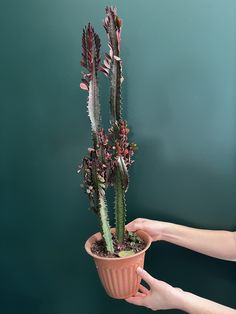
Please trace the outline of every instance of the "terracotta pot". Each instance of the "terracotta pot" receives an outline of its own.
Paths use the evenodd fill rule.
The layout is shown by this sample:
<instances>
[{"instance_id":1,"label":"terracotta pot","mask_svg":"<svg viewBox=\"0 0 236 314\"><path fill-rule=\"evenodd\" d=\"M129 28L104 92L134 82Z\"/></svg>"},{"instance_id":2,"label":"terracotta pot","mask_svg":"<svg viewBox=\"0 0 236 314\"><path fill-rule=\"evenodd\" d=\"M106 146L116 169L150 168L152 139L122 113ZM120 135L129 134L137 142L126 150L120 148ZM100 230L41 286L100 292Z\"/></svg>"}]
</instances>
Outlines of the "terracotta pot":
<instances>
[{"instance_id":1,"label":"terracotta pot","mask_svg":"<svg viewBox=\"0 0 236 314\"><path fill-rule=\"evenodd\" d=\"M126 257L116 258L99 257L91 252L91 247L94 242L101 239L101 233L99 232L93 235L86 241L85 245L85 249L89 255L93 257L100 279L108 295L114 298L119 299L124 299L129 297L135 295L138 290L141 279L137 274L136 270L138 266L143 267L144 263L145 252L151 244L151 237L145 232L140 230L136 232L138 236L142 238L145 242L146 246L143 250L134 255ZM115 232L114 227L110 231Z\"/></svg>"}]
</instances>

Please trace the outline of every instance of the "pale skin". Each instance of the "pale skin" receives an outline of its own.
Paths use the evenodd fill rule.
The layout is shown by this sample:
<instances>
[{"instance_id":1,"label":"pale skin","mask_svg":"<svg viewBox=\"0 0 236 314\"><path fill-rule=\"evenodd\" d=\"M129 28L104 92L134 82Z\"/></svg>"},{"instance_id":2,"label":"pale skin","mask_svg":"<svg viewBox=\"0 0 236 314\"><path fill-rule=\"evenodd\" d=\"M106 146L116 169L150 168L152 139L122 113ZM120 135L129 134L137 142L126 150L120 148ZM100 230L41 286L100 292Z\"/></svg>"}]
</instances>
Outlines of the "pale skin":
<instances>
[{"instance_id":1,"label":"pale skin","mask_svg":"<svg viewBox=\"0 0 236 314\"><path fill-rule=\"evenodd\" d=\"M133 221L126 226L128 231L144 230L150 235L153 241L163 240L189 249L206 255L224 260L232 261L236 261L236 232L207 230L191 228L184 226L171 223L140 218ZM153 277L143 269L139 267L137 270L138 275L149 285L149 290L141 284L138 294L125 300L128 302L137 305L144 306L153 310L178 309L191 314L236 314L236 310L200 297L193 294L174 287L162 281L158 280Z\"/></svg>"}]
</instances>

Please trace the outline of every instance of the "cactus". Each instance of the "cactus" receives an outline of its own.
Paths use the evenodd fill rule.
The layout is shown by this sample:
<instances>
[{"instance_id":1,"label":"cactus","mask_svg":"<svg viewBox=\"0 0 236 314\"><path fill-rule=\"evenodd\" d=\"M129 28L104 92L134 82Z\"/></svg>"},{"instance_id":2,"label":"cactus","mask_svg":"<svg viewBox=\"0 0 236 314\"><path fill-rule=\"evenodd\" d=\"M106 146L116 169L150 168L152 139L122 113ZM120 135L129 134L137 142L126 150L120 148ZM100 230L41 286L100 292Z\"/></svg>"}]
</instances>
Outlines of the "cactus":
<instances>
[{"instance_id":1,"label":"cactus","mask_svg":"<svg viewBox=\"0 0 236 314\"><path fill-rule=\"evenodd\" d=\"M110 104L111 122L114 134L113 135L113 145L117 148L116 155L117 162L114 177L115 203L116 235L119 243L123 243L125 231L126 211L125 192L127 191L128 185L128 173L125 160L124 152L120 149L126 148L127 140L123 141L121 130L123 123L121 109L122 109L121 92L121 85L123 81L122 70L122 61L120 55L120 46L121 34L122 20L118 17L116 8L110 7L106 7L106 16L103 22L104 27L108 37L108 45L110 49L109 54L107 54L101 69L104 74L110 78Z\"/></svg>"},{"instance_id":2,"label":"cactus","mask_svg":"<svg viewBox=\"0 0 236 314\"><path fill-rule=\"evenodd\" d=\"M82 81L80 87L88 92L88 101L87 105L89 118L90 118L93 143L93 149L89 149L90 153L90 156L84 158L83 165L85 188L90 200L90 207L99 215L102 234L106 244L107 251L113 253L114 251L108 216L108 210L105 195L106 179L104 170L105 166L104 161L104 143L102 143L103 138L100 136L102 131L100 128L101 118L100 112L99 93L97 75L100 63L100 38L95 32L90 23L83 31L82 42L82 55L81 64L87 71L87 73L83 73Z\"/></svg>"},{"instance_id":3,"label":"cactus","mask_svg":"<svg viewBox=\"0 0 236 314\"><path fill-rule=\"evenodd\" d=\"M128 169L134 161L132 157L136 148L136 144L128 142L128 137L129 129L126 121L122 119L121 85L123 81L122 68L122 61L120 55L120 44L122 21L117 15L117 11L115 7L106 7L106 14L103 24L108 37L109 54L106 52L104 61L102 65L100 63L100 40L90 23L83 31L82 40L82 56L81 65L88 71L83 75L80 87L89 92L87 108L91 124L93 147L89 149L89 156L84 157L80 170L83 170L84 178L84 187L89 199L91 209L99 216L103 237L106 244L107 251L111 253L114 251L108 216L108 208L105 194L107 187L113 187L115 192L115 211L116 237L119 243L124 242L126 214L126 208L125 193L127 192L129 180L128 173ZM110 126L107 136L101 125L101 118L99 98L98 77L98 72L103 72L110 80Z\"/></svg>"},{"instance_id":4,"label":"cactus","mask_svg":"<svg viewBox=\"0 0 236 314\"><path fill-rule=\"evenodd\" d=\"M120 56L120 44L122 20L118 17L116 8L110 7L106 7L106 16L103 22L104 27L108 37L108 45L110 49L109 54L107 54L101 69L107 77L108 75L111 81L110 94L110 107L111 115L113 123L121 119L121 83L123 82L122 69L122 62Z\"/></svg>"}]
</instances>

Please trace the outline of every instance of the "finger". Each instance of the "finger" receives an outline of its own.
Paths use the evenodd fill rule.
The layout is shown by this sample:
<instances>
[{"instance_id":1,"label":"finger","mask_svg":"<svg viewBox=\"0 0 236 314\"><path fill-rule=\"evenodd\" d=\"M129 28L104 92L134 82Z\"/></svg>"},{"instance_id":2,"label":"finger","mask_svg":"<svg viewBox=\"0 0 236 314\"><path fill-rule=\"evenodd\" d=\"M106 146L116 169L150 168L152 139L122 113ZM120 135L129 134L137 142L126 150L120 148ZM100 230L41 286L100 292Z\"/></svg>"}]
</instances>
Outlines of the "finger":
<instances>
[{"instance_id":1,"label":"finger","mask_svg":"<svg viewBox=\"0 0 236 314\"><path fill-rule=\"evenodd\" d=\"M137 270L137 274L151 287L153 284L155 280L155 278L154 278L146 271L140 267L138 267Z\"/></svg>"},{"instance_id":2,"label":"finger","mask_svg":"<svg viewBox=\"0 0 236 314\"><path fill-rule=\"evenodd\" d=\"M142 306L144 305L144 301L145 297L141 296L136 296L132 297L125 299L126 302L136 305Z\"/></svg>"},{"instance_id":3,"label":"finger","mask_svg":"<svg viewBox=\"0 0 236 314\"><path fill-rule=\"evenodd\" d=\"M133 221L126 225L127 232L128 231L132 231L130 232L134 231L133 232L137 230L142 229L142 225L143 219L141 218L140 218L133 220Z\"/></svg>"},{"instance_id":4,"label":"finger","mask_svg":"<svg viewBox=\"0 0 236 314\"><path fill-rule=\"evenodd\" d=\"M135 296L138 297L136 296L143 297L144 297L148 294L144 293L138 291Z\"/></svg>"},{"instance_id":5,"label":"finger","mask_svg":"<svg viewBox=\"0 0 236 314\"><path fill-rule=\"evenodd\" d=\"M150 290L149 290L141 284L140 283L139 290L139 291L147 295L148 293L149 295Z\"/></svg>"},{"instance_id":6,"label":"finger","mask_svg":"<svg viewBox=\"0 0 236 314\"><path fill-rule=\"evenodd\" d=\"M147 295L143 293L138 291L139 292L135 292L137 293L131 297L146 297Z\"/></svg>"},{"instance_id":7,"label":"finger","mask_svg":"<svg viewBox=\"0 0 236 314\"><path fill-rule=\"evenodd\" d=\"M182 292L184 291L180 288L175 287L176 290L180 292Z\"/></svg>"}]
</instances>

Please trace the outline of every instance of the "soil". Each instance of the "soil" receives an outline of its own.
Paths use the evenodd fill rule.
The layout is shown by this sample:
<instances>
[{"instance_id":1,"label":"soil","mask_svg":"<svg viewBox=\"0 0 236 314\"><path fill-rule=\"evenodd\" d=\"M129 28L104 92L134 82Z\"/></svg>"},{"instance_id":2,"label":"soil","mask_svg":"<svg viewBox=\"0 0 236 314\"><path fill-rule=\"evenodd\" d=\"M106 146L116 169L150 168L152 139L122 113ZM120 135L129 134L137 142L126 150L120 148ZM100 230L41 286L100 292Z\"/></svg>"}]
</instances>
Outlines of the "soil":
<instances>
[{"instance_id":1,"label":"soil","mask_svg":"<svg viewBox=\"0 0 236 314\"><path fill-rule=\"evenodd\" d=\"M114 253L107 252L104 239L99 240L94 243L93 244L91 248L92 253L102 257L114 258L115 257L120 258L119 253L119 252L124 251L129 251L133 250L134 254L139 252L143 250L146 246L145 242L138 236L134 233L127 232L125 235L124 241L121 243L119 243L114 235L112 235L113 244L114 248Z\"/></svg>"}]
</instances>

